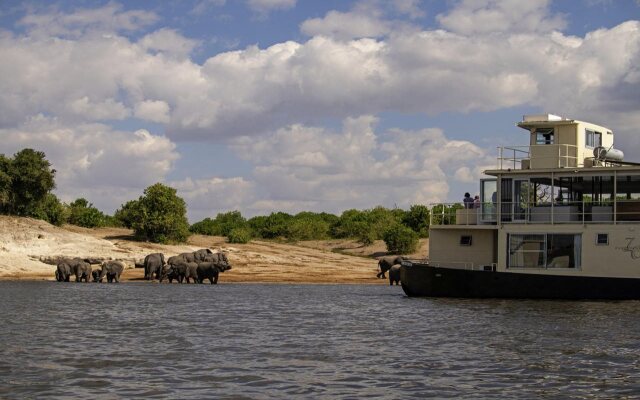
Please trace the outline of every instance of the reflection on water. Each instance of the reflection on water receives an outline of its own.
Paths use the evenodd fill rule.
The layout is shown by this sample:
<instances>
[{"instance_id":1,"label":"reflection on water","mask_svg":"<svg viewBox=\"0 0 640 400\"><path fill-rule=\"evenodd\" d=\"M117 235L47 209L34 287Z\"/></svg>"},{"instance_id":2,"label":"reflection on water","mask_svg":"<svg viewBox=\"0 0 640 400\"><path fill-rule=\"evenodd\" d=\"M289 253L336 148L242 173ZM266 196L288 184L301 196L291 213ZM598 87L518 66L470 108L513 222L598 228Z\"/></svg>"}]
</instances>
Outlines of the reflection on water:
<instances>
[{"instance_id":1,"label":"reflection on water","mask_svg":"<svg viewBox=\"0 0 640 400\"><path fill-rule=\"evenodd\" d=\"M399 287L368 285L164 285L136 283L110 285L45 282L0 282L0 398L173 398L190 399L213 398L446 398L634 398L640 396L640 302L593 302L430 299L406 298Z\"/></svg>"}]
</instances>

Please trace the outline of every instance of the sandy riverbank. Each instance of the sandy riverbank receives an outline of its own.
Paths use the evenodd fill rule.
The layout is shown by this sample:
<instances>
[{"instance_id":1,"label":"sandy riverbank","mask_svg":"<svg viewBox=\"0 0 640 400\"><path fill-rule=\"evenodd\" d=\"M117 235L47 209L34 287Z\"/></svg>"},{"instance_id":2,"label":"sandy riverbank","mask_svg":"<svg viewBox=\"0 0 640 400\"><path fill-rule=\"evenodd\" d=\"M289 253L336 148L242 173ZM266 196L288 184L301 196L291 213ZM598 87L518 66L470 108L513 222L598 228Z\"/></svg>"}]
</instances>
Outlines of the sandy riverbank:
<instances>
[{"instance_id":1,"label":"sandy riverbank","mask_svg":"<svg viewBox=\"0 0 640 400\"><path fill-rule=\"evenodd\" d=\"M59 256L71 257L117 259L124 261L127 267L123 275L123 281L142 280L143 270L134 268L134 263L149 253L162 252L168 257L183 252L204 248L227 252L233 268L220 275L220 283L229 282L258 283L263 282L298 283L359 283L382 284L386 281L376 278L377 268L377 258L386 254L384 243L380 241L370 246L362 246L354 241L344 240L312 241L293 244L255 240L247 244L228 244L223 237L192 235L185 245L164 245L135 241L130 230L118 228L87 229L68 225L60 228L39 220L4 216L0 216L0 280L54 280L55 265L45 263L48 258ZM419 251L411 257L426 258L427 240L422 240Z\"/></svg>"}]
</instances>

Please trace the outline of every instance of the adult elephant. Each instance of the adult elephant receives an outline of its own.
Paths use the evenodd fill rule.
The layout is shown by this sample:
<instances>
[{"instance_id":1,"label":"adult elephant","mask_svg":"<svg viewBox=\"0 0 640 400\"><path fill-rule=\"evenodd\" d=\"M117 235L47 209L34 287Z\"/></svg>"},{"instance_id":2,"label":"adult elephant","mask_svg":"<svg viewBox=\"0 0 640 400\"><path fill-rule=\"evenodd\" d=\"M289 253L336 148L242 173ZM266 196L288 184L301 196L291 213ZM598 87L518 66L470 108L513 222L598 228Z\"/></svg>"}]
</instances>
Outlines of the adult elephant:
<instances>
[{"instance_id":1,"label":"adult elephant","mask_svg":"<svg viewBox=\"0 0 640 400\"><path fill-rule=\"evenodd\" d=\"M180 282L180 278L176 266L169 264L167 264L163 267L161 275L159 279L160 284L166 278L171 284L174 279Z\"/></svg>"},{"instance_id":2,"label":"adult elephant","mask_svg":"<svg viewBox=\"0 0 640 400\"><path fill-rule=\"evenodd\" d=\"M388 257L382 257L378 262L378 266L381 271L377 274L377 278L386 278L385 273L390 270L392 266L397 264L401 264L403 260L403 256L390 256Z\"/></svg>"},{"instance_id":3,"label":"adult elephant","mask_svg":"<svg viewBox=\"0 0 640 400\"><path fill-rule=\"evenodd\" d=\"M181 262L187 263L190 262L196 262L196 259L194 253L196 252L184 252L186 253L181 253L175 256L170 257L167 261L168 264L172 264L175 265L180 263Z\"/></svg>"},{"instance_id":4,"label":"adult elephant","mask_svg":"<svg viewBox=\"0 0 640 400\"><path fill-rule=\"evenodd\" d=\"M155 275L155 279L160 279L161 274L163 268L165 264L165 259L163 253L153 253L146 256L144 260L145 280L153 280Z\"/></svg>"},{"instance_id":5,"label":"adult elephant","mask_svg":"<svg viewBox=\"0 0 640 400\"><path fill-rule=\"evenodd\" d=\"M92 268L90 264L82 259L76 258L69 261L69 264L72 272L76 277L76 282L82 282L83 279L87 283L92 275Z\"/></svg>"},{"instance_id":6,"label":"adult elephant","mask_svg":"<svg viewBox=\"0 0 640 400\"><path fill-rule=\"evenodd\" d=\"M71 274L72 274L71 267L67 260L59 263L58 262L57 267L55 272L56 280L59 282L69 282Z\"/></svg>"},{"instance_id":7,"label":"adult elephant","mask_svg":"<svg viewBox=\"0 0 640 400\"><path fill-rule=\"evenodd\" d=\"M392 287L395 281L396 286L400 284L400 273L401 265L397 264L394 264L389 270L389 282Z\"/></svg>"},{"instance_id":8,"label":"adult elephant","mask_svg":"<svg viewBox=\"0 0 640 400\"><path fill-rule=\"evenodd\" d=\"M202 262L210 255L215 254L209 249L201 249L194 252L193 251L194 261L197 262Z\"/></svg>"},{"instance_id":9,"label":"adult elephant","mask_svg":"<svg viewBox=\"0 0 640 400\"><path fill-rule=\"evenodd\" d=\"M217 284L219 273L231 269L231 266L225 253L213 253L207 256L204 262L198 263L197 273L198 275L198 282L203 283L205 279L209 279L211 284Z\"/></svg>"},{"instance_id":10,"label":"adult elephant","mask_svg":"<svg viewBox=\"0 0 640 400\"><path fill-rule=\"evenodd\" d=\"M98 281L102 283L102 279L106 276L107 282L111 283L114 282L118 283L121 275L125 268L125 264L120 261L107 261L102 263L101 268L101 272Z\"/></svg>"}]
</instances>

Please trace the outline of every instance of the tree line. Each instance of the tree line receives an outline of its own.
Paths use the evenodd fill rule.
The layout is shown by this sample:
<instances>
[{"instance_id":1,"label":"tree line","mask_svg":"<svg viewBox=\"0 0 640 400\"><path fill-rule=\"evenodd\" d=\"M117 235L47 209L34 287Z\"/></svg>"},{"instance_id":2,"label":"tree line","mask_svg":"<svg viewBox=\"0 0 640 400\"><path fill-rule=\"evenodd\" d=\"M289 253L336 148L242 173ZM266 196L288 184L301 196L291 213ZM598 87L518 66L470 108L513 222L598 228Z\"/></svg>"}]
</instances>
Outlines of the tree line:
<instances>
[{"instance_id":1,"label":"tree line","mask_svg":"<svg viewBox=\"0 0 640 400\"><path fill-rule=\"evenodd\" d=\"M366 210L349 209L338 216L330 213L301 212L294 215L282 212L274 212L266 216L257 216L247 219L238 211L225 212L189 225L186 215L186 204L174 188L158 183L148 187L138 199L126 202L111 216L100 211L84 198L79 198L70 203L63 203L51 192L55 187L55 172L43 152L25 148L10 158L0 154L0 213L42 219L56 225L71 224L90 228L108 226L131 228L139 239L162 243L185 241L191 233L207 235L224 236L232 243L245 243L253 239L264 239L293 241L339 239L355 239L365 245L371 244L376 240L384 240L389 252L405 254L415 252L419 237L428 237L429 211L425 205L413 205L407 210L378 207Z\"/></svg>"}]
</instances>

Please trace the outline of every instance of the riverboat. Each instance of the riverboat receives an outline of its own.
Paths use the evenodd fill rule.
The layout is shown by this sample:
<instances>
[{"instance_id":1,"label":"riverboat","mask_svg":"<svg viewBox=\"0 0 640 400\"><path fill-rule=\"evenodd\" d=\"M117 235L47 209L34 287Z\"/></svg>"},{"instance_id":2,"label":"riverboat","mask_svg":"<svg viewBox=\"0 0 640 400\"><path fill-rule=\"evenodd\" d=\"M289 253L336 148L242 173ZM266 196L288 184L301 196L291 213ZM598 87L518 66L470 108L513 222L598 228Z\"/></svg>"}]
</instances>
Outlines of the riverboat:
<instances>
[{"instance_id":1,"label":"riverboat","mask_svg":"<svg viewBox=\"0 0 640 400\"><path fill-rule=\"evenodd\" d=\"M480 203L467 208L460 204L439 204L430 206L429 260L405 260L401 267L401 284L407 296L491 298L606 299L640 299L640 164L626 161L622 152L614 148L614 135L611 129L586 122L564 118L550 114L524 116L517 126L528 132L529 146L499 148L497 168L484 171L488 178L480 180Z\"/></svg>"}]
</instances>

